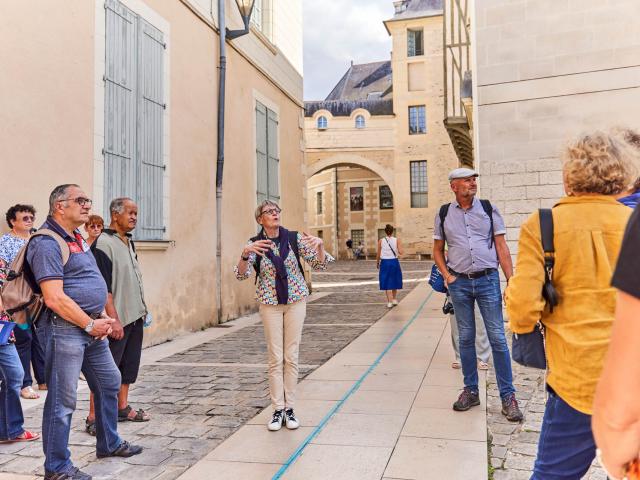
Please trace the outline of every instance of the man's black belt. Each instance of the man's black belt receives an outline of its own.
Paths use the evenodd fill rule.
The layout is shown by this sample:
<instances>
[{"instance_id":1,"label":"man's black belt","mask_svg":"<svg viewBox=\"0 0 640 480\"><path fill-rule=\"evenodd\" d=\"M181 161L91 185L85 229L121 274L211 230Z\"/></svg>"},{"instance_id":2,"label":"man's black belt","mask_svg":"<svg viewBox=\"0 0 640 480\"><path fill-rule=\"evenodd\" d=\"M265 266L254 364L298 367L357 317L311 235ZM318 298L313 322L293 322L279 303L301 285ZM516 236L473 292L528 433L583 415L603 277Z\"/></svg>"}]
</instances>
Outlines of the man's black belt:
<instances>
[{"instance_id":1,"label":"man's black belt","mask_svg":"<svg viewBox=\"0 0 640 480\"><path fill-rule=\"evenodd\" d=\"M468 279L477 279L497 271L497 269L493 268L489 268L482 270L465 274L467 273L459 273L449 268L449 272L456 277L460 277Z\"/></svg>"}]
</instances>

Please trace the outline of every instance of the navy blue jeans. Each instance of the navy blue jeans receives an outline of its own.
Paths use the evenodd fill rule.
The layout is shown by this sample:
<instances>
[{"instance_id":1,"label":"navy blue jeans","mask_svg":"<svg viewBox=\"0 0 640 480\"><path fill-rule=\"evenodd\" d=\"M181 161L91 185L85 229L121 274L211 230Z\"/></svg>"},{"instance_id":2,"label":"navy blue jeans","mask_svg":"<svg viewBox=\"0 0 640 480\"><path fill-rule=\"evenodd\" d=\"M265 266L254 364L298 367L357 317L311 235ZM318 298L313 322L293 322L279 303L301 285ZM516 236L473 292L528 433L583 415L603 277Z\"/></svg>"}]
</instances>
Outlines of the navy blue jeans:
<instances>
[{"instance_id":1,"label":"navy blue jeans","mask_svg":"<svg viewBox=\"0 0 640 480\"><path fill-rule=\"evenodd\" d=\"M450 297L453 303L459 332L459 342L460 356L465 387L478 392L477 355L475 345L476 334L474 310L474 302L478 305L484 322L492 353L497 382L500 394L503 399L515 392L512 379L511 359L505 334L502 307L502 297L500 287L499 273L496 271L476 279L469 279L460 277L448 286Z\"/></svg>"},{"instance_id":2,"label":"navy blue jeans","mask_svg":"<svg viewBox=\"0 0 640 480\"><path fill-rule=\"evenodd\" d=\"M94 338L78 327L48 312L37 323L37 333L45 351L45 379L48 387L48 391L43 413L43 445L45 456L45 468L46 472L67 473L73 467L68 446L72 415L76 407L78 379L82 370L95 399L97 440L96 449L98 454L109 454L118 448L122 442L117 432L117 397L122 379L108 347L108 341Z\"/></svg>"},{"instance_id":3,"label":"navy blue jeans","mask_svg":"<svg viewBox=\"0 0 640 480\"><path fill-rule=\"evenodd\" d=\"M538 448L538 452L531 480L570 480L581 479L588 471L595 456L596 448L591 428L591 416L578 411L571 407L554 392L550 391L545 410Z\"/></svg>"},{"instance_id":4,"label":"navy blue jeans","mask_svg":"<svg viewBox=\"0 0 640 480\"><path fill-rule=\"evenodd\" d=\"M44 352L31 325L27 329L23 330L17 326L14 330L16 341L15 345L24 371L24 377L22 383L22 388L33 385L33 380L31 374L31 364L33 367L36 381L38 385L46 383L44 379Z\"/></svg>"},{"instance_id":5,"label":"navy blue jeans","mask_svg":"<svg viewBox=\"0 0 640 480\"><path fill-rule=\"evenodd\" d=\"M20 400L20 392L23 376L23 371L18 354L13 344L0 345L0 440L6 440L13 439L19 436L24 432L23 425L24 420Z\"/></svg>"}]
</instances>

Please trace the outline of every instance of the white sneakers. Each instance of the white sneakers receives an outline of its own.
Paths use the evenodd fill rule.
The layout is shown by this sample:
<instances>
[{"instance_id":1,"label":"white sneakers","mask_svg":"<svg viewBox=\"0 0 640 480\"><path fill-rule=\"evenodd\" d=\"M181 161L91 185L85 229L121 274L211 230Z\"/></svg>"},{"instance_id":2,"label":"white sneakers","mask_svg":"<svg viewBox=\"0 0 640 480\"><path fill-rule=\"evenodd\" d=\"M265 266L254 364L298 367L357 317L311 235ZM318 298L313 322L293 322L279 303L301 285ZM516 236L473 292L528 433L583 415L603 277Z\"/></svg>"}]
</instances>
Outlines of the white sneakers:
<instances>
[{"instance_id":1,"label":"white sneakers","mask_svg":"<svg viewBox=\"0 0 640 480\"><path fill-rule=\"evenodd\" d=\"M294 413L293 409L290 408L285 410L281 409L275 410L271 419L267 425L269 431L279 431L284 423L288 429L293 430L299 428L299 422Z\"/></svg>"},{"instance_id":2,"label":"white sneakers","mask_svg":"<svg viewBox=\"0 0 640 480\"><path fill-rule=\"evenodd\" d=\"M392 302L388 302L387 304L387 308L392 308L394 306Z\"/></svg>"},{"instance_id":3,"label":"white sneakers","mask_svg":"<svg viewBox=\"0 0 640 480\"><path fill-rule=\"evenodd\" d=\"M399 303L397 299L393 299L392 301L387 303L387 308L391 308L398 305Z\"/></svg>"}]
</instances>

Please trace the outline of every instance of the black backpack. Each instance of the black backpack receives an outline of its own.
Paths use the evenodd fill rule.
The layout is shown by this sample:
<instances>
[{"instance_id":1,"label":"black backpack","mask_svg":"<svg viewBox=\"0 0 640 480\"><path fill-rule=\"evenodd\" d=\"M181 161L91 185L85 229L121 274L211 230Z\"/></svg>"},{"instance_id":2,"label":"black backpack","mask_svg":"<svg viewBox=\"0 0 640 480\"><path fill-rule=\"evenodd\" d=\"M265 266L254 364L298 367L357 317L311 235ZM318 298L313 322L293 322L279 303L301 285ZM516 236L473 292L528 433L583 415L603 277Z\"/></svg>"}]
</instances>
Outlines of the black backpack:
<instances>
[{"instance_id":1,"label":"black backpack","mask_svg":"<svg viewBox=\"0 0 640 480\"><path fill-rule=\"evenodd\" d=\"M305 272L302 265L300 258L297 239L297 231L288 231L288 239L290 246L294 253L296 257L300 271L306 279ZM256 274L255 281L256 284L260 273L260 267L262 256L256 254L256 260L253 266ZM254 242L265 238L260 234L249 239L252 242Z\"/></svg>"},{"instance_id":2,"label":"black backpack","mask_svg":"<svg viewBox=\"0 0 640 480\"><path fill-rule=\"evenodd\" d=\"M492 205L490 201L485 199L481 199L480 201L483 209L489 217L490 221L490 243L489 248L493 248L494 242L494 226L492 212L493 214L493 209ZM441 222L441 234L442 238L446 243L446 238L444 226L445 219L448 213L449 208L451 204L447 203L440 207L439 215Z\"/></svg>"}]
</instances>

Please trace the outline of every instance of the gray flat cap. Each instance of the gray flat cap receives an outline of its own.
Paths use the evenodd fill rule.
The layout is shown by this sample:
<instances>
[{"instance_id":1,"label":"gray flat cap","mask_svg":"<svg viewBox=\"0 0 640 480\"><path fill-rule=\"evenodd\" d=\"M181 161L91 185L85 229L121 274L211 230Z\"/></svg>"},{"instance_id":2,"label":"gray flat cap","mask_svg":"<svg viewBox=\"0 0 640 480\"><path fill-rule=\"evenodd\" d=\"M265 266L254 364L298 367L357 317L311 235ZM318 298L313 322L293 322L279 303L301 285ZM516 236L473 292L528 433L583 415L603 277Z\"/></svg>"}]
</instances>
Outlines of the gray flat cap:
<instances>
[{"instance_id":1,"label":"gray flat cap","mask_svg":"<svg viewBox=\"0 0 640 480\"><path fill-rule=\"evenodd\" d=\"M476 171L468 168L458 168L450 171L448 178L450 182L455 179L459 179L471 177L477 177L480 175Z\"/></svg>"}]
</instances>

